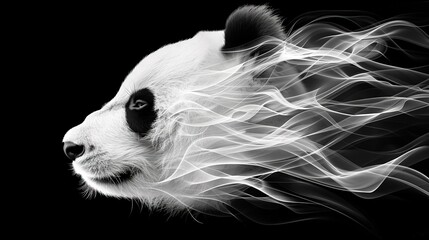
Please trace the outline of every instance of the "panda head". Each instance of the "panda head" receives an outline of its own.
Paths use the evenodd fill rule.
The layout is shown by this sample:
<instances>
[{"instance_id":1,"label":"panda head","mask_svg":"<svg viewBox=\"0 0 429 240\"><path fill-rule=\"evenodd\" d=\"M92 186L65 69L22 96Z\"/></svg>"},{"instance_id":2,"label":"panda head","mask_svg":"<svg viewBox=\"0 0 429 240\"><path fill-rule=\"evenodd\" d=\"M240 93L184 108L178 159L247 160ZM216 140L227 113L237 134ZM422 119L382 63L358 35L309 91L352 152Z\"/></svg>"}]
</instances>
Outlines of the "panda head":
<instances>
[{"instance_id":1,"label":"panda head","mask_svg":"<svg viewBox=\"0 0 429 240\"><path fill-rule=\"evenodd\" d=\"M69 130L63 138L65 154L72 160L73 169L84 181L89 190L111 196L140 199L149 203L168 202L172 205L191 204L212 186L203 187L201 183L210 183L208 168L213 167L213 171L221 171L214 162L223 162L220 157L211 153L210 148L222 147L223 142L218 139L224 136L231 136L229 131L246 131L241 124L251 122L254 116L247 116L245 109L236 112L237 116L231 111L241 107L245 98L248 104L259 100L249 100L247 93L255 91L255 86L262 88L264 84L254 82L254 76L263 72L268 68L261 59L269 58L285 37L280 20L267 6L244 6L233 12L227 20L225 31L200 32L190 39L165 46L144 58L130 73L125 79L116 95L100 109L88 115L82 123Z\"/></svg>"}]
</instances>

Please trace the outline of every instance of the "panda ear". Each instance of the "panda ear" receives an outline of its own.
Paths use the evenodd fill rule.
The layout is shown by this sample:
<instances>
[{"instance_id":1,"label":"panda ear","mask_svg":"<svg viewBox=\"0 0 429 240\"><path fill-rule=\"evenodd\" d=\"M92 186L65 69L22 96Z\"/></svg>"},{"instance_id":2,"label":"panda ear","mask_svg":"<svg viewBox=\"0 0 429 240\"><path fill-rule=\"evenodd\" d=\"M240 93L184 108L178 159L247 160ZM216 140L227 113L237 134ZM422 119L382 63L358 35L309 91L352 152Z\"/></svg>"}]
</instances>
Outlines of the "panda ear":
<instances>
[{"instance_id":1,"label":"panda ear","mask_svg":"<svg viewBox=\"0 0 429 240\"><path fill-rule=\"evenodd\" d=\"M225 37L225 43L221 50L225 52L235 50L241 50L250 46L247 44L255 43L255 41L268 37L274 37L283 40L286 38L280 18L273 13L267 6L257 6L249 5L238 8L227 19L224 33ZM263 51L261 48L255 51ZM254 54L261 54L261 52L253 53Z\"/></svg>"}]
</instances>

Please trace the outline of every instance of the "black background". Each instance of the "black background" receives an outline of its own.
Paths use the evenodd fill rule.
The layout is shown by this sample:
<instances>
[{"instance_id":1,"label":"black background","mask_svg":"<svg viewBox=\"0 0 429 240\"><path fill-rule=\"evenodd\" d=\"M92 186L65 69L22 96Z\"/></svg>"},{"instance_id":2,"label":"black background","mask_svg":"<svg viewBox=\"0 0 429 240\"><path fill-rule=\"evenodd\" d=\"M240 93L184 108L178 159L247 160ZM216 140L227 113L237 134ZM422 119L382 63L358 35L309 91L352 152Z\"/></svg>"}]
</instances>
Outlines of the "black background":
<instances>
[{"instance_id":1,"label":"black background","mask_svg":"<svg viewBox=\"0 0 429 240\"><path fill-rule=\"evenodd\" d=\"M260 238L273 238L291 239L313 237L350 238L364 237L368 239L380 236L386 238L395 237L422 238L429 235L428 218L428 198L413 191L403 191L391 196L370 201L353 200L357 207L367 214L374 225L375 233L370 232L341 216L278 226L261 226L245 220L239 221L233 218L198 217L202 224L185 215L170 217L161 212L151 212L144 207L128 200L109 198L100 195L93 199L85 199L79 189L80 179L72 174L70 163L62 152L62 138L68 129L82 122L86 115L99 108L113 97L127 74L143 57L166 44L189 38L201 30L220 30L224 28L225 20L232 11L243 4L260 4L268 1L253 1L178 3L159 1L148 3L75 3L18 4L9 9L17 13L6 18L10 30L10 47L6 45L13 53L10 61L18 66L13 72L19 89L25 88L18 98L32 105L33 111L26 111L21 124L18 143L23 141L32 148L17 144L21 153L29 157L16 157L15 161L22 174L12 171L14 177L23 180L17 182L18 195L10 194L7 199L18 204L12 211L9 223L21 227L13 234L54 235L62 238L71 234L84 232L99 236L109 234L136 234L141 238L171 235L178 237L257 237L256 232L264 234ZM343 1L339 2L321 1L281 1L269 3L285 19L285 25L301 14L317 10L362 10L381 21L402 14L409 14L407 19L419 21L427 19L428 4L409 2ZM427 163L415 167L428 175Z\"/></svg>"}]
</instances>

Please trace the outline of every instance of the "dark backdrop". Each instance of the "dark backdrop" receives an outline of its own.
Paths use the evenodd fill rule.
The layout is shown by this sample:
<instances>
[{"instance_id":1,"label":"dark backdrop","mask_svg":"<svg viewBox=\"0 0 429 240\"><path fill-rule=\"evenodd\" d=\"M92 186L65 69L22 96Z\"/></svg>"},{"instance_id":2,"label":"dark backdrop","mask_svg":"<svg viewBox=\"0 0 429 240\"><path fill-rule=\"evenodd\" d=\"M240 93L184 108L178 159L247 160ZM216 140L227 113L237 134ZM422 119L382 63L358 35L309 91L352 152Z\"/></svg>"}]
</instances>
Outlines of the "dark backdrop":
<instances>
[{"instance_id":1,"label":"dark backdrop","mask_svg":"<svg viewBox=\"0 0 429 240\"><path fill-rule=\"evenodd\" d=\"M113 97L127 73L146 55L166 44L189 38L201 30L218 30L223 29L226 18L237 7L247 3L264 3L269 1L239 1L223 3L217 1L192 3L170 3L159 1L148 3L131 4L123 3L75 3L17 4L13 10L18 13L10 17L9 21L15 24L11 29L13 35L18 36L15 40L15 55L19 67L14 74L25 78L24 84L30 95L25 95L24 100L35 108L31 113L26 113L24 119L31 119L31 123L23 123L25 132L19 137L28 139L28 126L31 130L31 143L35 148L19 148L21 152L28 155L20 169L27 170L29 178L17 174L24 184L19 183L21 198L6 197L19 204L13 211L11 221L21 227L14 234L33 234L65 236L83 231L99 236L112 233L126 234L135 233L143 237L154 237L173 234L178 237L237 236L256 236L255 231L265 234L260 238L281 238L332 237L336 238L375 237L362 227L340 216L323 220L308 221L278 226L259 226L247 221L238 221L233 218L217 218L201 215L199 219L205 224L196 223L189 215L170 217L160 212L149 212L146 208L126 200L100 196L87 200L79 189L79 178L72 174L70 163L62 152L62 137L68 129L82 122L86 115L99 108ZM386 237L396 236L421 237L428 234L427 218L420 220L416 217L426 217L428 212L428 198L413 191L403 191L393 196L369 201L355 200L358 207L368 214L375 225L379 235ZM421 20L429 10L426 3L403 2L349 1L334 2L326 1L282 1L269 3L281 16L286 17L285 23L308 11L321 10L361 10L380 20L408 13L408 20ZM428 169L422 163L419 170L429 174ZM405 196L407 200L400 200Z\"/></svg>"}]
</instances>

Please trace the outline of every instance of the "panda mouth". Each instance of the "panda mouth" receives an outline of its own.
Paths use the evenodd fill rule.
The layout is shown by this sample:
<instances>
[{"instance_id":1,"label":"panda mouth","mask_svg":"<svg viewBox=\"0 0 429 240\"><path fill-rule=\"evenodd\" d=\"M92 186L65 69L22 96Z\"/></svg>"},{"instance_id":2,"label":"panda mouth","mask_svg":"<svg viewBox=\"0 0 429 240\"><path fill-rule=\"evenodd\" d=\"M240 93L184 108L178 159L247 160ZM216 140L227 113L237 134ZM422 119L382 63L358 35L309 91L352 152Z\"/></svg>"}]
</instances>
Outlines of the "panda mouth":
<instances>
[{"instance_id":1,"label":"panda mouth","mask_svg":"<svg viewBox=\"0 0 429 240\"><path fill-rule=\"evenodd\" d=\"M116 185L125 183L130 181L134 178L133 177L137 175L139 171L137 169L133 168L129 168L121 172L115 174L111 176L103 177L99 177L93 178L93 180L99 183L108 184L114 184Z\"/></svg>"}]
</instances>

